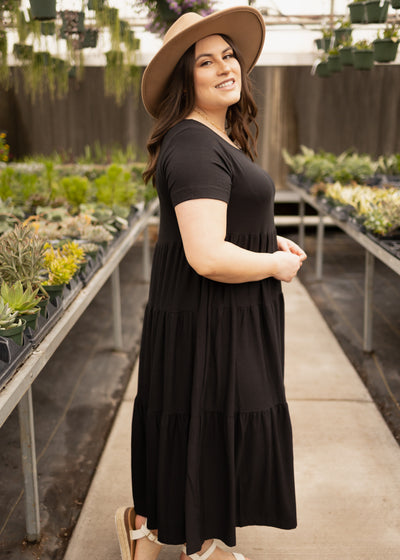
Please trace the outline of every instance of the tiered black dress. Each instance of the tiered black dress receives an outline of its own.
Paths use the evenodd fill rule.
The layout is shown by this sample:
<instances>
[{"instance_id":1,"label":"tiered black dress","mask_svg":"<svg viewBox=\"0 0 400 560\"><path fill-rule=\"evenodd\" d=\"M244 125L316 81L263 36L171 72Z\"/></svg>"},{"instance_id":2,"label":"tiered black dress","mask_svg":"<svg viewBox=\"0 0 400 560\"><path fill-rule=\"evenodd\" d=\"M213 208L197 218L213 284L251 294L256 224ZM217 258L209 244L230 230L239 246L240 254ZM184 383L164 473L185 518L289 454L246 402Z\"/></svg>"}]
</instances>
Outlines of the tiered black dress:
<instances>
[{"instance_id":1,"label":"tiered black dress","mask_svg":"<svg viewBox=\"0 0 400 560\"><path fill-rule=\"evenodd\" d=\"M284 306L280 282L273 278L238 284L227 284L213 281L198 275L189 265L185 257L173 206L188 199L211 198L227 202L227 240L246 249L257 252L274 252L277 246L273 214L274 186L268 174L241 152L205 126L193 120L185 120L171 129L164 139L158 163L156 181L160 202L160 230L154 256L149 298L144 320L140 359L138 392L135 402L132 432L132 477L134 501L136 512L147 517L149 529L158 529L158 540L171 544L187 543L188 554L197 552L206 538L219 538L232 547L235 543L235 526L266 525L289 529L296 526L293 466L292 434L283 381L284 343Z\"/></svg>"}]
</instances>

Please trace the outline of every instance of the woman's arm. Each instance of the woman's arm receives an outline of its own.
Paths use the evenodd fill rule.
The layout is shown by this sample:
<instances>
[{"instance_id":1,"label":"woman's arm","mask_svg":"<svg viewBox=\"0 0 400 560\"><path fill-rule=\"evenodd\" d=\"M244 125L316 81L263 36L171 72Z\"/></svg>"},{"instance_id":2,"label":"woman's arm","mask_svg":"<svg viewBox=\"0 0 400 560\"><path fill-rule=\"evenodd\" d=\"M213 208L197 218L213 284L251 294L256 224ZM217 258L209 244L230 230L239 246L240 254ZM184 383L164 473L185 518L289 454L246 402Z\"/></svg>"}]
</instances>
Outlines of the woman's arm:
<instances>
[{"instance_id":1,"label":"woman's arm","mask_svg":"<svg viewBox=\"0 0 400 560\"><path fill-rule=\"evenodd\" d=\"M289 283L297 273L302 263L301 257L293 251L281 250L271 253L261 253L249 251L229 242L225 241L226 234L227 204L223 201L211 199L197 199L186 201L176 205L175 209L186 257L190 265L198 274L213 280L226 283L238 283L261 280L271 276Z\"/></svg>"}]
</instances>

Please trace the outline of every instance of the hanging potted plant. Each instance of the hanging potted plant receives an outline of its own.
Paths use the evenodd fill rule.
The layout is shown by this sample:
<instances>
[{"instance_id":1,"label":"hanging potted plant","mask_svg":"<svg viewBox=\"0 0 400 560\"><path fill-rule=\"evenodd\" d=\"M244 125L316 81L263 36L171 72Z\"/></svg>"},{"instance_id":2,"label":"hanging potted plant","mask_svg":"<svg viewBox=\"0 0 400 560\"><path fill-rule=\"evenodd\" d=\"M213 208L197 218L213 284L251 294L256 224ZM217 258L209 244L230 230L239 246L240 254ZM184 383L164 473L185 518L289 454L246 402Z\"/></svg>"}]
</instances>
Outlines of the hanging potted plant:
<instances>
[{"instance_id":1,"label":"hanging potted plant","mask_svg":"<svg viewBox=\"0 0 400 560\"><path fill-rule=\"evenodd\" d=\"M31 11L31 15L33 19L42 20L52 20L56 19L56 0L30 0Z\"/></svg>"},{"instance_id":2,"label":"hanging potted plant","mask_svg":"<svg viewBox=\"0 0 400 560\"><path fill-rule=\"evenodd\" d=\"M343 19L339 19L337 23L338 27L334 30L335 36L335 44L336 46L350 39L352 34L351 21L341 18Z\"/></svg>"},{"instance_id":3,"label":"hanging potted plant","mask_svg":"<svg viewBox=\"0 0 400 560\"><path fill-rule=\"evenodd\" d=\"M348 5L350 13L350 19L352 23L364 23L366 19L365 10L365 1L363 0L355 0L349 4Z\"/></svg>"},{"instance_id":4,"label":"hanging potted plant","mask_svg":"<svg viewBox=\"0 0 400 560\"><path fill-rule=\"evenodd\" d=\"M340 72L342 70L342 66L340 58L339 51L338 47L332 47L328 52L328 68L330 73Z\"/></svg>"},{"instance_id":5,"label":"hanging potted plant","mask_svg":"<svg viewBox=\"0 0 400 560\"><path fill-rule=\"evenodd\" d=\"M326 53L323 53L319 59L318 60L315 66L315 72L318 77L325 78L330 76L331 74L328 64L328 57Z\"/></svg>"},{"instance_id":6,"label":"hanging potted plant","mask_svg":"<svg viewBox=\"0 0 400 560\"><path fill-rule=\"evenodd\" d=\"M163 0L140 0L140 3L147 8L147 16L150 22L146 29L161 36L163 36L170 26L183 14L187 12L194 12L204 16L210 14L212 11L212 1L208 0L190 0L190 3L186 0L177 0L173 1Z\"/></svg>"},{"instance_id":7,"label":"hanging potted plant","mask_svg":"<svg viewBox=\"0 0 400 560\"><path fill-rule=\"evenodd\" d=\"M322 47L325 52L328 52L331 47L333 42L333 35L334 35L333 31L330 27L326 27L321 30L322 32Z\"/></svg>"},{"instance_id":8,"label":"hanging potted plant","mask_svg":"<svg viewBox=\"0 0 400 560\"><path fill-rule=\"evenodd\" d=\"M42 21L41 23L40 21L40 26L41 34L45 36L51 36L55 34L56 29L55 22L53 21Z\"/></svg>"},{"instance_id":9,"label":"hanging potted plant","mask_svg":"<svg viewBox=\"0 0 400 560\"><path fill-rule=\"evenodd\" d=\"M386 0L382 3L381 0L368 0L365 2L366 14L366 19L367 23L384 23L387 18L388 9L389 5L389 1Z\"/></svg>"},{"instance_id":10,"label":"hanging potted plant","mask_svg":"<svg viewBox=\"0 0 400 560\"><path fill-rule=\"evenodd\" d=\"M92 28L86 28L84 33L83 48L96 48L98 39L98 35L99 33L98 29Z\"/></svg>"},{"instance_id":11,"label":"hanging potted plant","mask_svg":"<svg viewBox=\"0 0 400 560\"><path fill-rule=\"evenodd\" d=\"M104 8L104 6L105 0L88 0L88 9L97 11L98 10L103 10Z\"/></svg>"},{"instance_id":12,"label":"hanging potted plant","mask_svg":"<svg viewBox=\"0 0 400 560\"><path fill-rule=\"evenodd\" d=\"M361 40L355 43L353 53L353 63L355 69L366 70L371 70L374 64L374 53L372 45L366 40Z\"/></svg>"},{"instance_id":13,"label":"hanging potted plant","mask_svg":"<svg viewBox=\"0 0 400 560\"><path fill-rule=\"evenodd\" d=\"M351 37L349 40L345 41L340 45L339 46L339 53L341 64L344 66L352 66L353 64L353 43Z\"/></svg>"},{"instance_id":14,"label":"hanging potted plant","mask_svg":"<svg viewBox=\"0 0 400 560\"><path fill-rule=\"evenodd\" d=\"M18 312L11 309L7 303L0 297L0 336L4 337L9 338L19 345L23 345L23 333L26 324L24 320L18 317Z\"/></svg>"},{"instance_id":15,"label":"hanging potted plant","mask_svg":"<svg viewBox=\"0 0 400 560\"><path fill-rule=\"evenodd\" d=\"M84 33L84 24L85 14L84 12L65 10L61 12L62 21L61 34L62 39L67 37L67 36L79 33Z\"/></svg>"},{"instance_id":16,"label":"hanging potted plant","mask_svg":"<svg viewBox=\"0 0 400 560\"><path fill-rule=\"evenodd\" d=\"M391 0L391 4L394 9L400 9L400 0Z\"/></svg>"},{"instance_id":17,"label":"hanging potted plant","mask_svg":"<svg viewBox=\"0 0 400 560\"><path fill-rule=\"evenodd\" d=\"M378 32L378 37L373 41L374 51L374 58L377 62L381 62L385 63L394 61L396 57L397 53L399 40L398 37L398 30L394 24L390 26L387 26L383 32L383 37L381 37L381 32Z\"/></svg>"}]
</instances>

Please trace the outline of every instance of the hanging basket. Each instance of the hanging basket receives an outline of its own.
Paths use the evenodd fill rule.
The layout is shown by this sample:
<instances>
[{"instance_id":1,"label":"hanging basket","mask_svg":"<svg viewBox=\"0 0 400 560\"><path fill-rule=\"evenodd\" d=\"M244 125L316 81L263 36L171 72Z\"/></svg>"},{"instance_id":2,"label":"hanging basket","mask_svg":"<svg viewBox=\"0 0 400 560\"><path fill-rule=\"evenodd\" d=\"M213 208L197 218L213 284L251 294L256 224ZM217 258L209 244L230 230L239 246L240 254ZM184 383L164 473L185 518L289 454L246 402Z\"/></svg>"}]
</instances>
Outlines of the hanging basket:
<instances>
[{"instance_id":1,"label":"hanging basket","mask_svg":"<svg viewBox=\"0 0 400 560\"><path fill-rule=\"evenodd\" d=\"M340 57L339 55L329 55L328 58L328 68L330 73L340 72L342 70L342 66L341 62Z\"/></svg>"},{"instance_id":2,"label":"hanging basket","mask_svg":"<svg viewBox=\"0 0 400 560\"><path fill-rule=\"evenodd\" d=\"M66 36L79 33L83 33L85 29L84 24L85 13L81 12L68 10L64 10L61 14L62 19L62 23L61 34Z\"/></svg>"},{"instance_id":3,"label":"hanging basket","mask_svg":"<svg viewBox=\"0 0 400 560\"><path fill-rule=\"evenodd\" d=\"M352 34L352 30L348 28L340 28L335 30L335 44L337 45L343 43L343 42L351 39Z\"/></svg>"},{"instance_id":4,"label":"hanging basket","mask_svg":"<svg viewBox=\"0 0 400 560\"><path fill-rule=\"evenodd\" d=\"M371 70L374 64L374 50L357 50L357 49L353 51L353 63L355 69L364 70Z\"/></svg>"},{"instance_id":5,"label":"hanging basket","mask_svg":"<svg viewBox=\"0 0 400 560\"><path fill-rule=\"evenodd\" d=\"M348 5L350 13L350 19L352 23L364 23L366 19L365 8L365 6L364 2L353 2Z\"/></svg>"},{"instance_id":6,"label":"hanging basket","mask_svg":"<svg viewBox=\"0 0 400 560\"><path fill-rule=\"evenodd\" d=\"M31 15L33 19L45 21L48 20L52 20L56 19L57 12L56 11L56 0L30 0L31 11Z\"/></svg>"},{"instance_id":7,"label":"hanging basket","mask_svg":"<svg viewBox=\"0 0 400 560\"><path fill-rule=\"evenodd\" d=\"M350 45L349 47L342 47L339 49L339 53L341 64L344 66L352 66L353 64L353 49Z\"/></svg>"},{"instance_id":8,"label":"hanging basket","mask_svg":"<svg viewBox=\"0 0 400 560\"><path fill-rule=\"evenodd\" d=\"M397 55L398 47L398 40L394 41L390 39L377 39L373 42L374 46L374 61L385 63L394 61Z\"/></svg>"},{"instance_id":9,"label":"hanging basket","mask_svg":"<svg viewBox=\"0 0 400 560\"><path fill-rule=\"evenodd\" d=\"M18 60L25 61L31 60L33 56L33 48L31 45L27 45L19 43L15 43L13 47L13 53L14 55Z\"/></svg>"},{"instance_id":10,"label":"hanging basket","mask_svg":"<svg viewBox=\"0 0 400 560\"><path fill-rule=\"evenodd\" d=\"M369 0L365 2L366 12L366 19L367 23L382 23L386 22L389 4L389 1L385 1L382 5L380 0Z\"/></svg>"},{"instance_id":11,"label":"hanging basket","mask_svg":"<svg viewBox=\"0 0 400 560\"><path fill-rule=\"evenodd\" d=\"M329 77L330 75L330 71L328 66L328 62L320 62L316 67L316 74L320 77Z\"/></svg>"},{"instance_id":12,"label":"hanging basket","mask_svg":"<svg viewBox=\"0 0 400 560\"><path fill-rule=\"evenodd\" d=\"M89 28L85 30L83 44L83 48L95 48L97 45L98 37L98 33L99 33L97 29L93 29Z\"/></svg>"}]
</instances>

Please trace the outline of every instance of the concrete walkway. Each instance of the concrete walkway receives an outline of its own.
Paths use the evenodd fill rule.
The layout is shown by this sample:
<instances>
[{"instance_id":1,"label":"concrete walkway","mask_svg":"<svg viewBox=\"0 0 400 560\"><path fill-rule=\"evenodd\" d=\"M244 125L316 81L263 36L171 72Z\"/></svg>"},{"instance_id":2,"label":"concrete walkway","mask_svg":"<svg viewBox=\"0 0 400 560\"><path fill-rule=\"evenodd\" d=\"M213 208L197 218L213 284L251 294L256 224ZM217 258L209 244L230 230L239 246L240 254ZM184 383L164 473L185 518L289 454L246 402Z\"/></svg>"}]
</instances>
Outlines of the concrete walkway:
<instances>
[{"instance_id":1,"label":"concrete walkway","mask_svg":"<svg viewBox=\"0 0 400 560\"><path fill-rule=\"evenodd\" d=\"M383 560L398 559L400 548L400 449L355 371L347 359L302 285L297 280L285 287L286 303L286 385L294 432L295 462L299 527L292 532L262 527L248 527L237 530L237 549L253 560L298 559ZM130 478L130 424L137 379L137 368L135 368L66 554L63 560L120 560L119 549L114 529L114 513L118 506L131 503ZM164 547L158 560L179 559L179 547Z\"/></svg>"}]
</instances>

